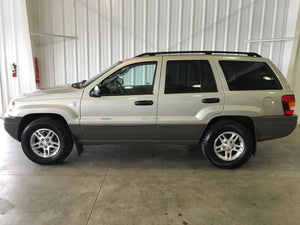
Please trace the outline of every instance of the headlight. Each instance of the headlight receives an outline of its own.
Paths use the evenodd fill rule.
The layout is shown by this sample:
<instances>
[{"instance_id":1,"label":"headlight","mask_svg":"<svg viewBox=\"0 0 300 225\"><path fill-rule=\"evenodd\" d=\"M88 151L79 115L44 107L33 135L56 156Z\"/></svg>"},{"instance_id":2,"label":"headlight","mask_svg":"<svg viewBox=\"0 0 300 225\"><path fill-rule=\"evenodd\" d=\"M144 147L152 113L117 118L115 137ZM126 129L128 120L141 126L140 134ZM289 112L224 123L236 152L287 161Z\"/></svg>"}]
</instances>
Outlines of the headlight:
<instances>
[{"instance_id":1,"label":"headlight","mask_svg":"<svg viewBox=\"0 0 300 225\"><path fill-rule=\"evenodd\" d=\"M10 101L8 108L9 112L12 112L14 108L15 104L16 103L12 100L13 101Z\"/></svg>"}]
</instances>

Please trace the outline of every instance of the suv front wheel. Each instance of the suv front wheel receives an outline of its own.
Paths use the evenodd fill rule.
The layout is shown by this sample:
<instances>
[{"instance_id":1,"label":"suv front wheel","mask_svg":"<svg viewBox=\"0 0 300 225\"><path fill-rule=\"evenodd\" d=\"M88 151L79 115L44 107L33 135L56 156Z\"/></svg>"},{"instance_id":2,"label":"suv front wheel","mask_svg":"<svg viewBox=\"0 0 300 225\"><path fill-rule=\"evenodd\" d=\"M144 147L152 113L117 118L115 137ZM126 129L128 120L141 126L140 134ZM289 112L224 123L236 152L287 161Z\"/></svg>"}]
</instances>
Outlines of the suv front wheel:
<instances>
[{"instance_id":1,"label":"suv front wheel","mask_svg":"<svg viewBox=\"0 0 300 225\"><path fill-rule=\"evenodd\" d=\"M218 167L226 169L231 169L236 168L242 165L249 160L253 151L253 138L250 131L243 125L234 121L227 120L217 122L210 127L206 132L203 137L201 145L202 150L206 158L213 164Z\"/></svg>"},{"instance_id":2,"label":"suv front wheel","mask_svg":"<svg viewBox=\"0 0 300 225\"><path fill-rule=\"evenodd\" d=\"M21 140L22 148L27 157L34 162L40 164L46 165L53 164L57 164L63 161L70 153L73 147L73 141L72 136L67 126L63 124L63 123L52 118L48 118L40 118L33 121L25 128L21 136Z\"/></svg>"}]
</instances>

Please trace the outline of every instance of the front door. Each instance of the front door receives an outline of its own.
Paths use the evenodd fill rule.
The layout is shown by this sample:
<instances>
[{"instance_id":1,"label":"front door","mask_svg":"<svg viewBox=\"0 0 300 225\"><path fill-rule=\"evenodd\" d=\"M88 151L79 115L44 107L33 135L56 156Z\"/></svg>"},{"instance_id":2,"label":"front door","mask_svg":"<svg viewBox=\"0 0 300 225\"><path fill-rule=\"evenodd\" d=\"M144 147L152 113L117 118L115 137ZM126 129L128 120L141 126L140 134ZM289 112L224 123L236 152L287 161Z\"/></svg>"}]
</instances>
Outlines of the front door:
<instances>
[{"instance_id":1,"label":"front door","mask_svg":"<svg viewBox=\"0 0 300 225\"><path fill-rule=\"evenodd\" d=\"M86 88L83 95L81 106L81 128L86 139L91 140L98 140L103 142L111 140L119 141L144 140L155 139L157 134L156 129L156 116L158 85L161 61L159 57L153 57L152 61L150 57L147 60L143 59L137 59L132 63L123 63L117 69L100 80L99 85L101 93L101 97L90 97L90 91L96 86L95 82Z\"/></svg>"}]
</instances>

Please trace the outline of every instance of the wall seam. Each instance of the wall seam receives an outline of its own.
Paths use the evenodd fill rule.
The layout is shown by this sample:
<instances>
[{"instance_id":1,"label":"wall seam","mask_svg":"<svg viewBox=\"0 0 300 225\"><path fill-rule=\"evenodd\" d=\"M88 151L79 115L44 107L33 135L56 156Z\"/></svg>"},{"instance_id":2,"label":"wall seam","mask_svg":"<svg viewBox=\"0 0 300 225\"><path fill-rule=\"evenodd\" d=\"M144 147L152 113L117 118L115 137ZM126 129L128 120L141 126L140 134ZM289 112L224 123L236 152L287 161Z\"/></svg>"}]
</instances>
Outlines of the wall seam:
<instances>
[{"instance_id":1,"label":"wall seam","mask_svg":"<svg viewBox=\"0 0 300 225\"><path fill-rule=\"evenodd\" d=\"M217 21L218 11L218 0L215 0L214 16L213 25L213 37L212 50L215 50L216 48L216 39L217 27L217 23L218 19Z\"/></svg>"},{"instance_id":2,"label":"wall seam","mask_svg":"<svg viewBox=\"0 0 300 225\"><path fill-rule=\"evenodd\" d=\"M87 73L86 78L88 79L90 75L90 65L91 67L90 57L89 40L90 42L89 37L90 39L89 30L90 32L89 25L89 19L88 4L88 0L86 0L86 39L87 37L86 45L87 45L86 49L87 69Z\"/></svg>"},{"instance_id":3,"label":"wall seam","mask_svg":"<svg viewBox=\"0 0 300 225\"><path fill-rule=\"evenodd\" d=\"M241 14L242 8L242 0L239 0L238 16L237 24L237 28L236 39L235 51L238 51L239 49L240 29Z\"/></svg>"},{"instance_id":4,"label":"wall seam","mask_svg":"<svg viewBox=\"0 0 300 225\"><path fill-rule=\"evenodd\" d=\"M65 82L63 83L67 83L67 71L66 67L67 69L66 62L66 40L67 39L63 38L63 42L64 56L64 80ZM63 35L67 35L65 33L65 13L64 0L61 0L63 12Z\"/></svg>"},{"instance_id":5,"label":"wall seam","mask_svg":"<svg viewBox=\"0 0 300 225\"><path fill-rule=\"evenodd\" d=\"M191 0L191 8L192 6L190 21L190 31L189 38L190 36L189 41L189 50L191 51L193 48L193 40L194 24L194 17L195 11L194 13L195 7L195 1L193 0Z\"/></svg>"},{"instance_id":6,"label":"wall seam","mask_svg":"<svg viewBox=\"0 0 300 225\"><path fill-rule=\"evenodd\" d=\"M167 34L166 39L166 50L169 51L170 49L170 34L169 36L170 32L170 20L171 14L170 16L171 6L171 0L167 0L167 27L166 31L167 29L166 36Z\"/></svg>"},{"instance_id":7,"label":"wall seam","mask_svg":"<svg viewBox=\"0 0 300 225\"><path fill-rule=\"evenodd\" d=\"M155 41L154 45L155 51L158 51L158 27L159 11L158 4L158 0L156 0L155 3L155 14L156 12L155 19Z\"/></svg>"},{"instance_id":8,"label":"wall seam","mask_svg":"<svg viewBox=\"0 0 300 225\"><path fill-rule=\"evenodd\" d=\"M56 81L55 60L54 43L53 39L55 38L51 38L52 55L52 60L53 72L52 77L53 75L53 83L54 87L56 85ZM49 20L51 21L51 28L52 28L50 33L54 34L53 29L53 12L52 1L48 1L48 8L49 12L51 12L50 16Z\"/></svg>"},{"instance_id":9,"label":"wall seam","mask_svg":"<svg viewBox=\"0 0 300 225\"><path fill-rule=\"evenodd\" d=\"M205 29L206 17L206 0L203 1L202 16L202 22L201 26L202 24L201 37L201 50L204 50L204 43L205 37L204 33Z\"/></svg>"},{"instance_id":10,"label":"wall seam","mask_svg":"<svg viewBox=\"0 0 300 225\"><path fill-rule=\"evenodd\" d=\"M143 12L144 18L144 26L143 33L144 39L143 37L144 41L143 48L143 52L146 52L147 46L147 10L146 6L147 4L147 0L144 0L144 9L143 7L144 14Z\"/></svg>"},{"instance_id":11,"label":"wall seam","mask_svg":"<svg viewBox=\"0 0 300 225\"><path fill-rule=\"evenodd\" d=\"M78 73L78 38L76 38L75 41L75 55L76 57L75 56L76 63L75 61L76 76L76 80L77 82L79 78ZM76 0L74 0L73 7L74 5L74 9L75 25L75 36L78 37L77 30L77 15L76 4Z\"/></svg>"},{"instance_id":12,"label":"wall seam","mask_svg":"<svg viewBox=\"0 0 300 225\"><path fill-rule=\"evenodd\" d=\"M229 20L230 6L230 2L231 4L230 0L227 0L226 12L225 27L224 42L224 46L223 50L225 51L227 50L228 38L228 34ZM237 39L236 42L237 44Z\"/></svg>"},{"instance_id":13,"label":"wall seam","mask_svg":"<svg viewBox=\"0 0 300 225\"><path fill-rule=\"evenodd\" d=\"M15 77L17 80L17 90L21 91L20 76L20 63L19 58L18 49L20 49L18 45L18 43L16 37L16 28L17 26L16 21L14 16L11 16L11 20L13 25L13 30L12 34L14 42L14 45L15 63L17 66L17 71L16 69L17 77ZM11 15L13 15L12 5L10 5L11 7Z\"/></svg>"},{"instance_id":14,"label":"wall seam","mask_svg":"<svg viewBox=\"0 0 300 225\"><path fill-rule=\"evenodd\" d=\"M263 37L264 26L265 16L266 0L263 0L262 15L260 27L260 30L259 39L262 39ZM259 42L258 51L259 54L261 54L262 44L262 42Z\"/></svg>"},{"instance_id":15,"label":"wall seam","mask_svg":"<svg viewBox=\"0 0 300 225\"><path fill-rule=\"evenodd\" d=\"M1 88L2 107L2 112L5 112L7 107L6 106L5 102L6 104L9 100L8 84L7 75L7 64L6 49L4 43L4 39L2 35L1 41L0 45L1 43L2 46L4 58L3 60L4 62L4 75L0 74L1 77L2 75L4 79L1 78L1 84L0 82ZM2 34L4 29L3 26L3 15L4 14L0 13L1 20L0 23L0 28ZM4 89L3 87L4 85L2 84L5 84L5 94L2 93L4 93L3 90ZM0 5L0 9L2 8ZM0 3L1 5L1 1Z\"/></svg>"},{"instance_id":16,"label":"wall seam","mask_svg":"<svg viewBox=\"0 0 300 225\"><path fill-rule=\"evenodd\" d=\"M182 29L182 19L183 7L183 3L182 1L184 0L178 0L180 1L179 8L179 22L178 37L177 48L179 52L181 49Z\"/></svg>"},{"instance_id":17,"label":"wall seam","mask_svg":"<svg viewBox=\"0 0 300 225\"><path fill-rule=\"evenodd\" d=\"M251 0L250 11L249 23L248 32L248 40L251 40L252 29L253 17L253 16L254 0ZM249 41L247 44L247 51L249 52L251 48L251 44Z\"/></svg>"}]
</instances>

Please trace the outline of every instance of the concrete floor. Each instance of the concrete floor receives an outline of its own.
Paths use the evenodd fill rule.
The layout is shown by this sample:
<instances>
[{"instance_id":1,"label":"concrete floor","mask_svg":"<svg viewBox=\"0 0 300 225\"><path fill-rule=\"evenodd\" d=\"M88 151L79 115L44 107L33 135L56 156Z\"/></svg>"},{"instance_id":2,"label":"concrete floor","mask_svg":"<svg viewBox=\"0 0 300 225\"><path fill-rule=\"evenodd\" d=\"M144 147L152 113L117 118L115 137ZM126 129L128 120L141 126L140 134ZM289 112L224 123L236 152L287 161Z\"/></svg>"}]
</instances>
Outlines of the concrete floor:
<instances>
[{"instance_id":1,"label":"concrete floor","mask_svg":"<svg viewBox=\"0 0 300 225\"><path fill-rule=\"evenodd\" d=\"M156 146L105 145L99 146L86 146L83 154L79 158L74 150L63 164L54 166L40 166L29 161L22 152L20 143L12 139L4 130L1 121L0 126L0 224L44 224L80 224L129 225L157 224L161 225L172 224L186 225L191 224L219 225L226 224L262 224L271 225L278 224L287 225L300 224L300 127L291 135L282 139L259 143L257 154L243 167L233 170L224 170L216 168L208 163L202 155L197 146L162 145Z\"/></svg>"}]
</instances>

